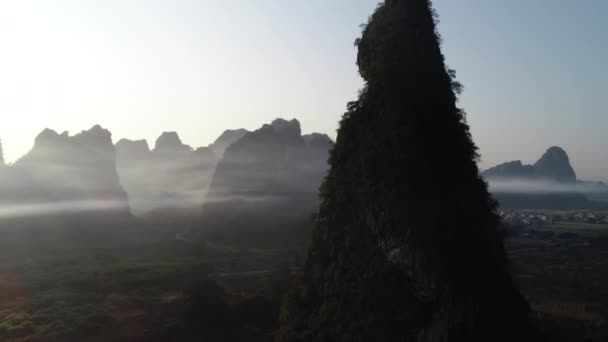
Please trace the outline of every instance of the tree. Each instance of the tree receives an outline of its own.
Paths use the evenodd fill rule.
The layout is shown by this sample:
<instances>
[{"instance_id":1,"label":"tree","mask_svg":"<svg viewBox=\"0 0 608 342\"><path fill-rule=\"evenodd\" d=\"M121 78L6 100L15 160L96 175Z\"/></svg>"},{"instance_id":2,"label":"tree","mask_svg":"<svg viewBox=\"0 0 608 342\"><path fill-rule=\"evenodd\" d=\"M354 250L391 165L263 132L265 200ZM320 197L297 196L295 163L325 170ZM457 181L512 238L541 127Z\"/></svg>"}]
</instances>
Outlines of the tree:
<instances>
[{"instance_id":1,"label":"tree","mask_svg":"<svg viewBox=\"0 0 608 342\"><path fill-rule=\"evenodd\" d=\"M528 338L529 307L512 281L504 248L495 204L479 174L477 149L472 140L463 110L457 107L457 95L463 88L455 79L455 72L446 67L440 48L440 39L435 27L435 15L429 0L388 0L378 6L356 43L358 50L357 64L365 83L357 101L350 103L341 121L336 144L330 155L330 170L320 190L321 206L313 231L312 243L300 282L285 299L281 315L281 328L277 336L278 341L521 341Z\"/></svg>"}]
</instances>

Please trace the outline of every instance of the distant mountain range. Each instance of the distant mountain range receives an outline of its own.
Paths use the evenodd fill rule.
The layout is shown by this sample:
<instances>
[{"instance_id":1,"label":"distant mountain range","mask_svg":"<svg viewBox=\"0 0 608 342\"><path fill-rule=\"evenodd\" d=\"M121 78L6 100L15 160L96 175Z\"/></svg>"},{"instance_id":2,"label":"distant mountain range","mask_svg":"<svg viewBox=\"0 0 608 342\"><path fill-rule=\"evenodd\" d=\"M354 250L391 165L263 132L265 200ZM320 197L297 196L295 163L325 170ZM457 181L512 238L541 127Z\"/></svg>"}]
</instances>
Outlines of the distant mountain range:
<instances>
[{"instance_id":1,"label":"distant mountain range","mask_svg":"<svg viewBox=\"0 0 608 342\"><path fill-rule=\"evenodd\" d=\"M573 183L577 181L576 173L571 165L567 153L560 147L553 146L549 148L537 162L533 165L525 165L520 161L513 161L501 164L485 171L481 174L487 179L511 179L538 180L562 183Z\"/></svg>"},{"instance_id":2,"label":"distant mountain range","mask_svg":"<svg viewBox=\"0 0 608 342\"><path fill-rule=\"evenodd\" d=\"M482 172L482 176L487 180L490 186L490 190L503 208L528 209L599 209L608 208L608 186L601 182L586 181L578 180L575 171L565 150L556 146L549 148L534 165L525 165L520 161L512 161L501 164Z\"/></svg>"},{"instance_id":3,"label":"distant mountain range","mask_svg":"<svg viewBox=\"0 0 608 342\"><path fill-rule=\"evenodd\" d=\"M299 121L278 119L252 132L242 129L225 131L217 140L207 147L193 148L183 143L176 132L163 132L151 150L146 141L121 139L113 146L110 131L97 126L73 136L46 129L37 136L32 150L12 165L5 165L0 159L0 217L53 216L84 214L105 217L137 215L167 218L188 217L207 234L217 235L236 234L247 226L257 228L264 227L271 231L289 230L291 224L306 222L317 206L317 191L327 169L327 157L333 143L327 135L319 134L302 135Z\"/></svg>"},{"instance_id":4,"label":"distant mountain range","mask_svg":"<svg viewBox=\"0 0 608 342\"><path fill-rule=\"evenodd\" d=\"M127 193L122 189L116 168L116 152L111 139L111 133L98 125L90 129L70 137L67 132L60 134L47 128L37 136L33 147L28 153L11 165L2 167L0 174L0 201L4 206L4 211L12 209L24 214L37 208L43 211L59 210L64 206L73 206L70 210L83 211L109 210L115 213L127 214L129 210ZM57 204L54 208L53 203Z\"/></svg>"},{"instance_id":5,"label":"distant mountain range","mask_svg":"<svg viewBox=\"0 0 608 342\"><path fill-rule=\"evenodd\" d=\"M254 239L260 230L270 234L292 234L295 228L307 233L309 216L318 208L318 188L327 172L327 161L333 142L327 135L315 133L303 136L299 121L278 119L254 131L241 129L225 131L218 139L207 147L193 148L183 143L176 132L164 132L156 140L152 149L145 140L120 139L114 146L110 131L97 126L72 136L46 129L37 136L32 150L10 166L4 163L0 145L0 218L34 215L87 214L96 213L100 223L108 217L151 216L162 218L188 217L192 227L200 227L199 232L209 237L221 239L241 238ZM567 154L561 147L550 147L534 165L526 165L519 161L508 162L481 172L502 208L553 209L587 209L608 208L608 186L603 183L578 180Z\"/></svg>"},{"instance_id":6,"label":"distant mountain range","mask_svg":"<svg viewBox=\"0 0 608 342\"><path fill-rule=\"evenodd\" d=\"M243 129L238 129L234 130L227 130L222 133L209 147L215 154L218 158L222 157L226 149L235 142L251 132L247 130Z\"/></svg>"},{"instance_id":7,"label":"distant mountain range","mask_svg":"<svg viewBox=\"0 0 608 342\"><path fill-rule=\"evenodd\" d=\"M116 154L110 132L97 125L91 129L72 136L46 129L37 136L33 147L27 154L11 165L0 166L0 250L9 254L26 256L32 252L50 248L57 252L56 248L63 249L80 248L90 250L100 247L100 241L112 242L116 246L120 246L125 240L130 231L137 226L136 220L130 213L127 194L121 185L116 168Z\"/></svg>"},{"instance_id":8,"label":"distant mountain range","mask_svg":"<svg viewBox=\"0 0 608 342\"><path fill-rule=\"evenodd\" d=\"M117 154L117 168L122 184L128 193L132 210L135 214L144 214L148 212L165 208L177 208L200 211L204 196L218 160L217 155L209 148L201 148L195 149L182 143L176 132L165 132L156 141L154 149L150 150L145 140L134 141L123 139L117 142L116 146Z\"/></svg>"}]
</instances>

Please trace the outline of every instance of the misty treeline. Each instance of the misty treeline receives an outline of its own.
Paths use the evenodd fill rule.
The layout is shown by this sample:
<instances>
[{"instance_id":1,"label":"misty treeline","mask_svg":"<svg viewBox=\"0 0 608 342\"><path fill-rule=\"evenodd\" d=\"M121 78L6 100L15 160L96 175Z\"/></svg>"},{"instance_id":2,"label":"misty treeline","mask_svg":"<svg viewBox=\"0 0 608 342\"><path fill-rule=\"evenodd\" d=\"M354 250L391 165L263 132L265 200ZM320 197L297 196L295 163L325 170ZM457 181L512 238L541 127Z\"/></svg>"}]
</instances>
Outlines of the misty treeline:
<instances>
[{"instance_id":1,"label":"misty treeline","mask_svg":"<svg viewBox=\"0 0 608 342\"><path fill-rule=\"evenodd\" d=\"M7 219L98 213L110 217L129 218L130 214L145 218L180 220L197 234L233 239L242 237L245 242L259 231L272 232L287 237L293 233L288 228L297 224L301 232L298 239L302 240L309 222L309 218L318 205L317 188L327 169L326 162L329 150L333 143L328 136L321 134L302 134L299 121L278 119L254 131L228 130L209 146L195 149L182 143L176 132L165 132L157 140L151 150L145 140L133 141L122 139L113 146L110 131L97 126L73 136L47 129L38 135L30 152L0 171L0 218ZM265 240L269 236L263 234L258 240Z\"/></svg>"}]
</instances>

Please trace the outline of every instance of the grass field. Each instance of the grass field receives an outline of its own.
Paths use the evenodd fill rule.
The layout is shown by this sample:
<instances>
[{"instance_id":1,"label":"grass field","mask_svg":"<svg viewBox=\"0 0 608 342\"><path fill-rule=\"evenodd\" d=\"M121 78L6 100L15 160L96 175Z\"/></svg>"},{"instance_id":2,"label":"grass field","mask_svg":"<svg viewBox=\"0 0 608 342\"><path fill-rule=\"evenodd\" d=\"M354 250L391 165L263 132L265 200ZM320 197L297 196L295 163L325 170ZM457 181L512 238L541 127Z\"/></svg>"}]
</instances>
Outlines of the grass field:
<instances>
[{"instance_id":1,"label":"grass field","mask_svg":"<svg viewBox=\"0 0 608 342\"><path fill-rule=\"evenodd\" d=\"M544 225L534 229L553 231L557 233L568 232L572 232L584 237L589 237L593 238L602 237L608 237L608 224L595 224L575 222L558 222L552 224Z\"/></svg>"},{"instance_id":2,"label":"grass field","mask_svg":"<svg viewBox=\"0 0 608 342\"><path fill-rule=\"evenodd\" d=\"M0 256L0 341L30 342L77 341L110 342L143 341L271 341L281 299L289 285L289 277L305 259L307 246L265 248L197 244L165 237L139 244L114 246L100 241L85 247L15 249L10 253L5 249ZM520 238L508 241L508 246L516 278L545 331L572 338L564 341L608 341L608 249L592 243L590 247L572 248L533 238ZM558 232L573 232L592 239L608 236L608 226L566 222L541 228ZM183 333L190 324L218 335L200 339L175 338L176 334Z\"/></svg>"},{"instance_id":3,"label":"grass field","mask_svg":"<svg viewBox=\"0 0 608 342\"><path fill-rule=\"evenodd\" d=\"M289 263L294 254L291 249L260 250L215 246L195 247L189 244L169 241L156 246L127 251L82 249L76 248L58 255L43 253L22 258L0 258L0 341L36 342L41 341L101 341L164 340L164 334L182 330L186 312L192 304L192 297L210 283L221 283L226 291L226 299L221 299L223 292L212 289L213 296L226 301L213 304L223 309L236 308L229 319L236 319L240 303L253 296L270 295L276 288L273 270L281 270L294 266ZM236 274L253 270L265 270L240 279L215 279L214 274Z\"/></svg>"},{"instance_id":4,"label":"grass field","mask_svg":"<svg viewBox=\"0 0 608 342\"><path fill-rule=\"evenodd\" d=\"M589 247L570 247L563 245L550 244L546 241L527 238L519 238L508 241L514 273L523 293L528 300L543 332L551 337L550 341L608 341L608 280L608 249L594 245L594 239ZM568 232L573 227L567 226Z\"/></svg>"}]
</instances>

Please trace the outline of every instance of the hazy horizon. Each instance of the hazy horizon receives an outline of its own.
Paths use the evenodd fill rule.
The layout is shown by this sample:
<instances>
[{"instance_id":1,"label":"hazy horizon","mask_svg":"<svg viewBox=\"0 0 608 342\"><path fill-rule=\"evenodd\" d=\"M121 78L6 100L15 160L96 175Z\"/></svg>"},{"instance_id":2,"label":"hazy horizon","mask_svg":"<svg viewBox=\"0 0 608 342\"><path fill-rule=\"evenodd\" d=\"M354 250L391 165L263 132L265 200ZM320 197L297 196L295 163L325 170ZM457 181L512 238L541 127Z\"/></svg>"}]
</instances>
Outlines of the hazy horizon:
<instances>
[{"instance_id":1,"label":"hazy horizon","mask_svg":"<svg viewBox=\"0 0 608 342\"><path fill-rule=\"evenodd\" d=\"M26 0L0 3L0 43L4 48L0 60L0 110L3 120L0 132L6 160L12 162L30 150L36 135L45 128L76 133L99 124L113 132L113 139L146 139L151 146L163 131L177 131L184 142L194 147L208 145L227 129L245 128L252 130L279 117L299 119L305 133L320 132L335 138L335 130L348 101L354 100L362 84L355 65L356 51L352 42L360 35L360 26L378 3L374 0L292 3L264 0L254 5L242 0L226 3L187 0L125 1L56 1ZM520 0L510 2L473 0L457 3L446 0L435 0L447 64L456 70L465 90L460 104L467 112L473 136L482 153L482 169L513 159L532 164L550 146L557 145L565 148L580 179L608 181L608 151L600 149L608 144L608 118L603 111L602 84L608 73L602 62L608 57L608 48L601 42L608 28L603 20L608 4L600 0L587 1L585 6L566 0L527 2Z\"/></svg>"}]
</instances>

